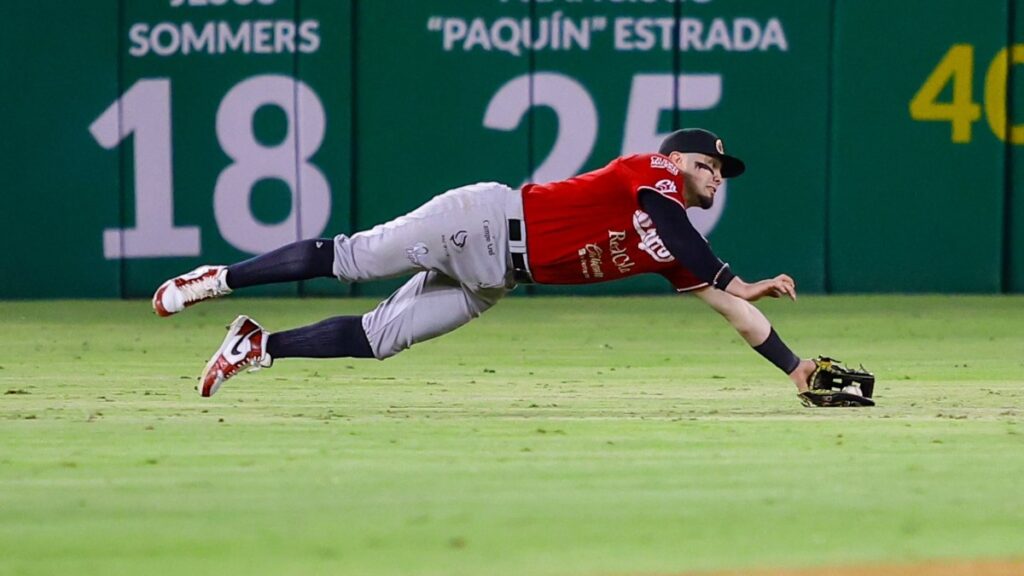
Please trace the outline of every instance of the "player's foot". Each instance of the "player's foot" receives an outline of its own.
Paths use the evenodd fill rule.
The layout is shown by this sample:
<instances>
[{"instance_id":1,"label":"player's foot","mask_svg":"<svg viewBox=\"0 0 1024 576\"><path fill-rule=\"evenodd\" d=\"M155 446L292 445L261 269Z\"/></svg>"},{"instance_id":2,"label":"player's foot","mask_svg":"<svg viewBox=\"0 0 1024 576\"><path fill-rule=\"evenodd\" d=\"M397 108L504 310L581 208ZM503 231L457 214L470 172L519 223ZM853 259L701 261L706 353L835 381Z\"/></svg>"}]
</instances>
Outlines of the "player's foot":
<instances>
[{"instance_id":1,"label":"player's foot","mask_svg":"<svg viewBox=\"0 0 1024 576\"><path fill-rule=\"evenodd\" d=\"M208 362L200 379L199 390L202 397L212 396L224 382L237 374L244 368L249 367L251 372L272 366L272 359L264 350L269 333L253 320L241 314L228 328L228 333L220 347Z\"/></svg>"},{"instance_id":2,"label":"player's foot","mask_svg":"<svg viewBox=\"0 0 1024 576\"><path fill-rule=\"evenodd\" d=\"M192 271L171 279L162 284L155 293L152 300L153 308L157 315L164 317L177 313L194 304L209 299L230 294L231 290L226 283L227 266L202 266Z\"/></svg>"}]
</instances>

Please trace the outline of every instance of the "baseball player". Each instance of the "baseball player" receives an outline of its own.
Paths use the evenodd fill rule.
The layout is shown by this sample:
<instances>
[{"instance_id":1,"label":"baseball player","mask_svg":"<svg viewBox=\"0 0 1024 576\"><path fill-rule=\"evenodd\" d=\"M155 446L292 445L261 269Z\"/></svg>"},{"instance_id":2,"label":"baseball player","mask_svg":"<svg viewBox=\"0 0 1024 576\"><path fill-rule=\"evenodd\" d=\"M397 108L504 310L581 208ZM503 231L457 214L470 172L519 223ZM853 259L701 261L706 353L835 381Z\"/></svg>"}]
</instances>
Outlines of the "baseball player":
<instances>
[{"instance_id":1,"label":"baseball player","mask_svg":"<svg viewBox=\"0 0 1024 576\"><path fill-rule=\"evenodd\" d=\"M756 351L790 377L800 393L806 392L817 362L797 357L784 343L763 314L751 303L763 297L797 297L794 280L785 274L749 284L722 262L687 217L686 207L710 208L723 181L743 174L745 163L726 153L721 139L705 129L682 129L665 138L658 153L619 157L604 167L563 181L525 185L520 191L498 183L476 183L441 194L407 215L359 233L297 242L231 266L204 266L163 283L151 301L158 316L169 316L199 302L250 286L333 276L346 283L413 275L403 286L373 310L361 316L334 317L309 326L272 333L247 316L239 316L201 374L200 395L208 396L244 368L268 368L276 360L295 357L318 358L348 357L386 359L419 342L450 332L486 311L519 284L580 284L610 281L642 273L660 274L680 293L693 293L724 317Z\"/></svg>"}]
</instances>

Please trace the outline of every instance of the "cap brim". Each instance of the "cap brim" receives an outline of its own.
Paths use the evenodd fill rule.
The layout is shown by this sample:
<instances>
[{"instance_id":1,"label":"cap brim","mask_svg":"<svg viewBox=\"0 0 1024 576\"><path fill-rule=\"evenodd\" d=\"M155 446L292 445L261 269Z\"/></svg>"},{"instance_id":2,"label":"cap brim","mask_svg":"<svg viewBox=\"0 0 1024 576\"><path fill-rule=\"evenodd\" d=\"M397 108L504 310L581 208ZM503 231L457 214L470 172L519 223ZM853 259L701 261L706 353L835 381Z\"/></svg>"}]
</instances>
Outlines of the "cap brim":
<instances>
[{"instance_id":1,"label":"cap brim","mask_svg":"<svg viewBox=\"0 0 1024 576\"><path fill-rule=\"evenodd\" d=\"M722 176L725 178L731 178L736 177L744 173L746 168L744 162L735 157L719 154L714 155L722 161Z\"/></svg>"}]
</instances>

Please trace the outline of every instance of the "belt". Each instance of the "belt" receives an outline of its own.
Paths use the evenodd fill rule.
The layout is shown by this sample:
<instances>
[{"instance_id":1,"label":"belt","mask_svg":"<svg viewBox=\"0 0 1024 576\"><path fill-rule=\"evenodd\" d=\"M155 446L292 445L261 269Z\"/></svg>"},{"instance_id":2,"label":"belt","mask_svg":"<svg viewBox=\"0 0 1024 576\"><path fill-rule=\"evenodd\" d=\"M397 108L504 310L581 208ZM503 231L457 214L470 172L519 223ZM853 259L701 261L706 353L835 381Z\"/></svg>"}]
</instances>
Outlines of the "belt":
<instances>
[{"instance_id":1,"label":"belt","mask_svg":"<svg viewBox=\"0 0 1024 576\"><path fill-rule=\"evenodd\" d=\"M526 244L525 224L523 220L516 218L508 218L509 249L514 273L513 276L516 282L522 284L533 284L534 282L532 275L529 268Z\"/></svg>"}]
</instances>

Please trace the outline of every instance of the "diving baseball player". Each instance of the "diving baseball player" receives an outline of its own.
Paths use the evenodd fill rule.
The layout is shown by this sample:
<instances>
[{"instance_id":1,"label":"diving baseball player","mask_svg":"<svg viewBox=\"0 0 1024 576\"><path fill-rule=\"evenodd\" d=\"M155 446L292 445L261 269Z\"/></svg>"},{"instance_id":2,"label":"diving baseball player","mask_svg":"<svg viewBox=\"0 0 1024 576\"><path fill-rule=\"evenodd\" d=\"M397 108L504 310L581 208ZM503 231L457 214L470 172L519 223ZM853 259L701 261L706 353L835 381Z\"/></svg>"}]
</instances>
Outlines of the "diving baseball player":
<instances>
[{"instance_id":1,"label":"diving baseball player","mask_svg":"<svg viewBox=\"0 0 1024 576\"><path fill-rule=\"evenodd\" d=\"M479 183L445 192L408 214L363 232L326 239L303 240L231 266L204 266L163 283L153 296L153 307L160 317L175 314L194 304L250 286L333 276L346 283L413 275L400 289L365 315L329 318L313 325L271 333L247 316L239 316L201 374L200 395L212 396L222 384L244 368L269 368L275 360L294 357L321 358L345 357L386 359L417 343L448 333L483 313L519 284L579 284L609 281L645 273L662 275L678 292L692 292L723 316L756 351L790 377L800 393L807 393L809 377L820 367L816 360L802 360L790 350L752 302L767 296L796 298L795 282L785 274L752 283L745 282L720 260L687 218L687 206L711 207L722 181L743 174L745 163L726 153L721 139L704 129L683 129L668 136L657 153L619 157L601 169L558 182L525 185L520 191L498 183Z\"/></svg>"}]
</instances>

